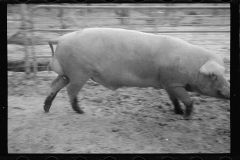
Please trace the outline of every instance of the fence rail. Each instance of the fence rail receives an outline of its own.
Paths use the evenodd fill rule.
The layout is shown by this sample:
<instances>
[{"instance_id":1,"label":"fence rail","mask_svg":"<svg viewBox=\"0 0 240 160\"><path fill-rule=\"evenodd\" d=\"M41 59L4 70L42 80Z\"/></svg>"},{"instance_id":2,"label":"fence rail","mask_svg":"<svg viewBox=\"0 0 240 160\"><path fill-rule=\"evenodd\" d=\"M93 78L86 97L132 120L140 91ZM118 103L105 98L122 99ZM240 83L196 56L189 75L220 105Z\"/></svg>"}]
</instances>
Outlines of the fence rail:
<instances>
[{"instance_id":1,"label":"fence rail","mask_svg":"<svg viewBox=\"0 0 240 160\"><path fill-rule=\"evenodd\" d=\"M36 10L43 8L49 8L66 9L230 9L230 7L228 6L68 6L50 5L41 5L34 7L31 9L31 13L32 13Z\"/></svg>"},{"instance_id":2,"label":"fence rail","mask_svg":"<svg viewBox=\"0 0 240 160\"><path fill-rule=\"evenodd\" d=\"M217 33L230 32L230 30L158 30L157 33L193 33L206 32L215 32ZM32 32L36 31L49 32L72 32L80 30L78 29L30 29L28 30L22 30L19 32ZM157 32L151 31L145 31L150 33L153 32L151 33L155 33ZM144 32L145 30L140 30Z\"/></svg>"},{"instance_id":3,"label":"fence rail","mask_svg":"<svg viewBox=\"0 0 240 160\"><path fill-rule=\"evenodd\" d=\"M29 18L31 18L27 21L29 22L31 26L30 29L26 27L26 15L22 14L23 26L24 30L20 30L20 32L24 32L24 34L29 33L31 38L30 37L31 52L33 63L34 76L37 72L37 66L36 59L39 58L49 58L52 56L48 55L50 56L35 55L35 49L33 43L33 33L37 31L42 32L70 32L75 31L80 29L49 29L35 28L34 25L35 25L33 20L35 15L36 11L44 8L44 9L48 8L49 9L98 9L121 10L119 9L126 10L142 10L140 9L148 10L153 9L158 10L156 9L165 10L197 10L199 9L204 10L215 9L213 10L219 9L230 10L230 6L128 6L124 5L114 6L73 6L51 5L38 5L40 6L35 6L30 9L29 14ZM150 31L145 29L139 29L138 27L139 30L147 32L162 33L166 34L170 33L197 33L206 32L211 33L209 32L216 33L226 33L231 31L228 29L214 30L216 29L198 30L174 30L158 29L162 27L160 26L162 25L156 25L157 22L155 20L160 17L158 16L160 15L164 15L165 14L164 10L163 12L157 12L152 14L150 18L154 19L152 27L154 31ZM26 59L25 66L26 72L30 71L31 64L27 61L29 61L29 54L26 48L27 42L25 39L25 61ZM101 19L108 19L113 18L120 19L118 18L125 19L149 19L149 17L138 17L140 16L132 17L108 17L104 16L106 17L101 17ZM206 14L204 15L185 15L188 17L197 17L197 18L206 16ZM83 19L92 19L95 17L80 17ZM27 8L23 6L22 7L22 13L24 12L23 10ZM207 17L211 17L211 15L207 14ZM130 26L137 26L134 24Z\"/></svg>"}]
</instances>

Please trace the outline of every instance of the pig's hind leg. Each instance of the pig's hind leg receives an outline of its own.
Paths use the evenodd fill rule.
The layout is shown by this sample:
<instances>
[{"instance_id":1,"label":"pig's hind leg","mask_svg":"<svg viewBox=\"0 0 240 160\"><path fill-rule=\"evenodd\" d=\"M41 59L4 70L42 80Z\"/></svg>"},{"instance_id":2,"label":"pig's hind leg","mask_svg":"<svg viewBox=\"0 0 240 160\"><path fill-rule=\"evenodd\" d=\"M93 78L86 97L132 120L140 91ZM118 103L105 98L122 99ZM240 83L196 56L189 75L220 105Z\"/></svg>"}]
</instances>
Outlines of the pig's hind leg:
<instances>
[{"instance_id":1,"label":"pig's hind leg","mask_svg":"<svg viewBox=\"0 0 240 160\"><path fill-rule=\"evenodd\" d=\"M82 74L74 75L70 76L70 82L68 86L67 85L67 90L71 105L74 111L76 111L76 112L81 114L84 113L80 107L79 108L77 96L78 92L82 89L83 86L89 78L90 77L85 74L81 73Z\"/></svg>"},{"instance_id":2,"label":"pig's hind leg","mask_svg":"<svg viewBox=\"0 0 240 160\"><path fill-rule=\"evenodd\" d=\"M44 105L43 109L44 107L45 112L49 112L49 110L51 106L52 102L55 98L58 92L69 83L69 82L68 78L64 77L65 76L58 75L58 77L52 81L51 89L50 90L46 99L45 100Z\"/></svg>"}]
</instances>

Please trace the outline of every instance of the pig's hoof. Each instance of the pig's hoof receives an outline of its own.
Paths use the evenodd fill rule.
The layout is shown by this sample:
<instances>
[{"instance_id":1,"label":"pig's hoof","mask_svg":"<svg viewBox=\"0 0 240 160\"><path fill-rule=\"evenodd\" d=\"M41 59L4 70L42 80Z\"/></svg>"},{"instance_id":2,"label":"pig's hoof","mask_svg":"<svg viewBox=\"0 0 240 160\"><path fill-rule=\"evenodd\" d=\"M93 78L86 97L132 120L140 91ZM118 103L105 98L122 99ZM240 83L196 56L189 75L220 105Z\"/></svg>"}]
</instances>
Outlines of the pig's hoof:
<instances>
[{"instance_id":1,"label":"pig's hoof","mask_svg":"<svg viewBox=\"0 0 240 160\"><path fill-rule=\"evenodd\" d=\"M51 104L45 104L44 107L43 107L45 112L49 112L49 110L51 106Z\"/></svg>"},{"instance_id":2,"label":"pig's hoof","mask_svg":"<svg viewBox=\"0 0 240 160\"><path fill-rule=\"evenodd\" d=\"M74 98L72 104L71 102L73 110L80 114L83 114L84 113L78 105L77 98Z\"/></svg>"},{"instance_id":3,"label":"pig's hoof","mask_svg":"<svg viewBox=\"0 0 240 160\"><path fill-rule=\"evenodd\" d=\"M184 116L183 119L186 120L190 120L192 118L189 116Z\"/></svg>"},{"instance_id":4,"label":"pig's hoof","mask_svg":"<svg viewBox=\"0 0 240 160\"><path fill-rule=\"evenodd\" d=\"M183 115L184 113L185 112L181 109L176 109L174 110L175 114L178 114Z\"/></svg>"},{"instance_id":5,"label":"pig's hoof","mask_svg":"<svg viewBox=\"0 0 240 160\"><path fill-rule=\"evenodd\" d=\"M72 105L73 110L78 113L81 114L83 114L84 113L80 107L79 108L78 104L74 103Z\"/></svg>"},{"instance_id":6,"label":"pig's hoof","mask_svg":"<svg viewBox=\"0 0 240 160\"><path fill-rule=\"evenodd\" d=\"M184 120L188 120L192 119L192 118L191 114L187 114L185 113L183 117Z\"/></svg>"},{"instance_id":7,"label":"pig's hoof","mask_svg":"<svg viewBox=\"0 0 240 160\"><path fill-rule=\"evenodd\" d=\"M85 113L81 110L83 109L81 109L77 106L78 107L73 107L73 110L76 112L80 114L81 114Z\"/></svg>"}]
</instances>

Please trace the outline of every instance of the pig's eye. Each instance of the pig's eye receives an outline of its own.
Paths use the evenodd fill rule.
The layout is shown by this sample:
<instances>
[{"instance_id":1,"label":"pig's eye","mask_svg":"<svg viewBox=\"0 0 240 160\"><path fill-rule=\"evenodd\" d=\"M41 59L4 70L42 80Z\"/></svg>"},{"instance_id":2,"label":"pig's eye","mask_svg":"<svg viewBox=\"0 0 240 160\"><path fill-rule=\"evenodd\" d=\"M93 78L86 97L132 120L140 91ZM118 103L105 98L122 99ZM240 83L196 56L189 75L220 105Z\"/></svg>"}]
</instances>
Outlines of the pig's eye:
<instances>
[{"instance_id":1,"label":"pig's eye","mask_svg":"<svg viewBox=\"0 0 240 160\"><path fill-rule=\"evenodd\" d=\"M211 78L212 81L216 81L217 80L217 76L213 74L212 73Z\"/></svg>"}]
</instances>

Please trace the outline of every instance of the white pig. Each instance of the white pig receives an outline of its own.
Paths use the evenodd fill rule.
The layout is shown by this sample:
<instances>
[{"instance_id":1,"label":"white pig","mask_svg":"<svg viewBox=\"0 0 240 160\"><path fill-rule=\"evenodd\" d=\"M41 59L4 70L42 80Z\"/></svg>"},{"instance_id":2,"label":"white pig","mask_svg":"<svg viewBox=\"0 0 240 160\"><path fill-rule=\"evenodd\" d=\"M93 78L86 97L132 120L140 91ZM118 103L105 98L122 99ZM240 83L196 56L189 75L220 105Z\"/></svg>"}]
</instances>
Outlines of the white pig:
<instances>
[{"instance_id":1,"label":"white pig","mask_svg":"<svg viewBox=\"0 0 240 160\"><path fill-rule=\"evenodd\" d=\"M48 112L52 102L59 90L66 86L72 107L77 113L83 113L77 102L77 94L89 78L98 83L112 90L115 90L121 87L152 87L158 89L165 89L167 92L175 108L175 113L180 114L184 114L185 119L189 119L193 106L193 101L187 92L196 92L205 95L225 99L230 99L230 85L224 76L225 70L224 63L221 57L216 54L197 46L186 42L180 39L168 36L158 35L123 29L111 28L89 28L67 34L57 39L49 41L53 56L50 62L51 69L59 75L52 83L51 89L45 101L44 110ZM182 110L178 100L182 101L186 107L185 111ZM57 44L55 54L53 50L53 44Z\"/></svg>"}]
</instances>

